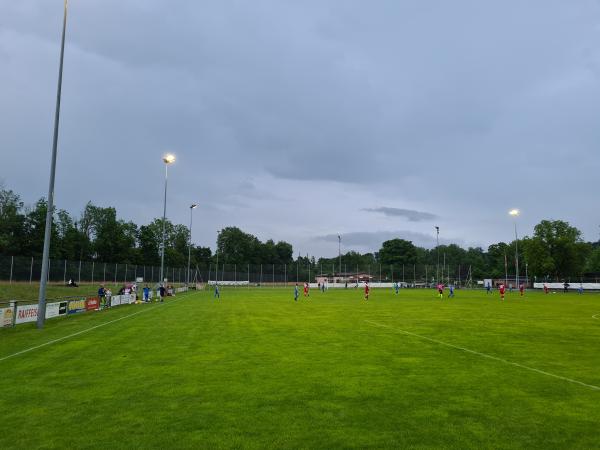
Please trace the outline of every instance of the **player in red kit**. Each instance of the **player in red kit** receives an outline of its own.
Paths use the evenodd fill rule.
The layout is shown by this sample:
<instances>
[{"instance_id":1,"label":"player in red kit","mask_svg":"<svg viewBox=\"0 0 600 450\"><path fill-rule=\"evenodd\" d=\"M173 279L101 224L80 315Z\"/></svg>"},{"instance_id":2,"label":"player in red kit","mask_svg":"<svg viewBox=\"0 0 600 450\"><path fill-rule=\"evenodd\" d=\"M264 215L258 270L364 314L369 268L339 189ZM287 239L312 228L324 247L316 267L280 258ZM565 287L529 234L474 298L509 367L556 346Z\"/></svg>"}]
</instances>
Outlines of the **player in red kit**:
<instances>
[{"instance_id":1,"label":"player in red kit","mask_svg":"<svg viewBox=\"0 0 600 450\"><path fill-rule=\"evenodd\" d=\"M499 292L500 294L501 300L504 300L505 298L505 286L504 284L500 284L499 288Z\"/></svg>"},{"instance_id":2,"label":"player in red kit","mask_svg":"<svg viewBox=\"0 0 600 450\"><path fill-rule=\"evenodd\" d=\"M364 299L367 300L369 299L369 292L370 290L368 282L366 282L365 285L365 291Z\"/></svg>"},{"instance_id":3,"label":"player in red kit","mask_svg":"<svg viewBox=\"0 0 600 450\"><path fill-rule=\"evenodd\" d=\"M443 298L443 294L444 286L442 283L440 283L437 285L438 295L441 300Z\"/></svg>"},{"instance_id":4,"label":"player in red kit","mask_svg":"<svg viewBox=\"0 0 600 450\"><path fill-rule=\"evenodd\" d=\"M309 285L306 281L306 283L304 283L304 289L303 294L304 292L304 297L308 297L309 295Z\"/></svg>"},{"instance_id":5,"label":"player in red kit","mask_svg":"<svg viewBox=\"0 0 600 450\"><path fill-rule=\"evenodd\" d=\"M524 295L524 285L522 282L519 286L519 288L520 296L523 297Z\"/></svg>"}]
</instances>

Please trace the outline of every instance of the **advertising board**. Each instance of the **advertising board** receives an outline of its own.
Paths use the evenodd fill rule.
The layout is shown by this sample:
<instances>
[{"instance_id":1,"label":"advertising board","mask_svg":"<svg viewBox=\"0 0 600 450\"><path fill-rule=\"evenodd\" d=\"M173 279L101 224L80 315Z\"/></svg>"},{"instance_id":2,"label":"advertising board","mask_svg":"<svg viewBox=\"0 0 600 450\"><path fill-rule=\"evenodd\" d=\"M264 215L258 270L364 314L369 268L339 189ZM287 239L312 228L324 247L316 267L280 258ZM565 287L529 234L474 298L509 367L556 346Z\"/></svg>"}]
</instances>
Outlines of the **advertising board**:
<instances>
[{"instance_id":1,"label":"advertising board","mask_svg":"<svg viewBox=\"0 0 600 450\"><path fill-rule=\"evenodd\" d=\"M88 311L91 310L98 310L99 308L99 302L98 298L94 297L88 297L86 301L86 308Z\"/></svg>"},{"instance_id":2,"label":"advertising board","mask_svg":"<svg viewBox=\"0 0 600 450\"><path fill-rule=\"evenodd\" d=\"M17 308L17 315L15 323L18 324L29 322L33 322L37 321L38 305L36 304L32 304L30 305L19 305Z\"/></svg>"},{"instance_id":3,"label":"advertising board","mask_svg":"<svg viewBox=\"0 0 600 450\"><path fill-rule=\"evenodd\" d=\"M55 302L53 303L48 303L46 306L46 313L45 317L47 318L59 317L57 316L63 315L67 313L67 302Z\"/></svg>"},{"instance_id":4,"label":"advertising board","mask_svg":"<svg viewBox=\"0 0 600 450\"><path fill-rule=\"evenodd\" d=\"M3 327L11 327L13 323L13 308L8 307L10 308L0 308L0 328Z\"/></svg>"},{"instance_id":5,"label":"advertising board","mask_svg":"<svg viewBox=\"0 0 600 450\"><path fill-rule=\"evenodd\" d=\"M82 312L86 310L86 299L84 298L74 300L70 300L68 304L68 314L72 314Z\"/></svg>"}]
</instances>

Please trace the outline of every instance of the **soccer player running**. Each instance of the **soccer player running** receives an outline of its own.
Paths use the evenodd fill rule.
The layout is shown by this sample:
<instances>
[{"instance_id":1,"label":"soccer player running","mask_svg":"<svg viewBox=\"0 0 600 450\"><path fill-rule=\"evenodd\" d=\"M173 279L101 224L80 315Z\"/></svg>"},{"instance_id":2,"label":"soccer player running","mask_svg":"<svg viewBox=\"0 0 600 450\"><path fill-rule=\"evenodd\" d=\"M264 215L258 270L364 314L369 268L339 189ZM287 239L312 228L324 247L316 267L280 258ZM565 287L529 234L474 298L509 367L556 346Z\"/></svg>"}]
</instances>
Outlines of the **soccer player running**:
<instances>
[{"instance_id":1,"label":"soccer player running","mask_svg":"<svg viewBox=\"0 0 600 450\"><path fill-rule=\"evenodd\" d=\"M304 297L309 297L309 286L308 282L305 282L304 284L304 288L303 293Z\"/></svg>"},{"instance_id":2,"label":"soccer player running","mask_svg":"<svg viewBox=\"0 0 600 450\"><path fill-rule=\"evenodd\" d=\"M454 285L450 284L449 289L449 298L454 298Z\"/></svg>"},{"instance_id":3,"label":"soccer player running","mask_svg":"<svg viewBox=\"0 0 600 450\"><path fill-rule=\"evenodd\" d=\"M164 299L166 292L165 288L163 284L161 284L158 290L159 297L159 301L162 302L164 301Z\"/></svg>"},{"instance_id":4,"label":"soccer player running","mask_svg":"<svg viewBox=\"0 0 600 450\"><path fill-rule=\"evenodd\" d=\"M441 299L443 299L443 295L444 285L441 283L440 282L437 286L438 293L438 297Z\"/></svg>"},{"instance_id":5,"label":"soccer player running","mask_svg":"<svg viewBox=\"0 0 600 450\"><path fill-rule=\"evenodd\" d=\"M365 301L368 301L369 297L370 288L369 285L368 280L365 284L364 297Z\"/></svg>"},{"instance_id":6,"label":"soccer player running","mask_svg":"<svg viewBox=\"0 0 600 450\"><path fill-rule=\"evenodd\" d=\"M215 283L214 299L215 298L220 299L220 292L219 287L217 283Z\"/></svg>"},{"instance_id":7,"label":"soccer player running","mask_svg":"<svg viewBox=\"0 0 600 450\"><path fill-rule=\"evenodd\" d=\"M394 283L395 294L398 295L399 291L399 283L397 282Z\"/></svg>"},{"instance_id":8,"label":"soccer player running","mask_svg":"<svg viewBox=\"0 0 600 450\"><path fill-rule=\"evenodd\" d=\"M523 297L524 295L524 285L522 282L519 286L519 288L520 296Z\"/></svg>"},{"instance_id":9,"label":"soccer player running","mask_svg":"<svg viewBox=\"0 0 600 450\"><path fill-rule=\"evenodd\" d=\"M502 301L504 301L505 297L505 286L504 284L500 284L499 289L500 296Z\"/></svg>"},{"instance_id":10,"label":"soccer player running","mask_svg":"<svg viewBox=\"0 0 600 450\"><path fill-rule=\"evenodd\" d=\"M294 299L296 302L298 301L299 293L298 283L296 283L294 289Z\"/></svg>"}]
</instances>

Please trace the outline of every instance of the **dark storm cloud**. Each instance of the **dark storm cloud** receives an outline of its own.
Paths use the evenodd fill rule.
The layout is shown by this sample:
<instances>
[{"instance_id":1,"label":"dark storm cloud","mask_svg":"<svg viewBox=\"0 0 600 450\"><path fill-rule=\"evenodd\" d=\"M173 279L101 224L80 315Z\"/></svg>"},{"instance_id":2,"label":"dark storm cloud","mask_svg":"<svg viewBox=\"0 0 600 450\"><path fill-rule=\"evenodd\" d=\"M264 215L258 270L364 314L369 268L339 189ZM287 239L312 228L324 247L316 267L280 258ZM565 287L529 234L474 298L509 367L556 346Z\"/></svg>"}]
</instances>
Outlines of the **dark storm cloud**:
<instances>
[{"instance_id":1,"label":"dark storm cloud","mask_svg":"<svg viewBox=\"0 0 600 450\"><path fill-rule=\"evenodd\" d=\"M397 208L389 207L379 207L375 208L364 208L363 211L371 212L382 213L386 216L393 217L403 217L407 219L412 222L416 222L432 220L437 218L437 216L433 214L414 210Z\"/></svg>"},{"instance_id":2,"label":"dark storm cloud","mask_svg":"<svg viewBox=\"0 0 600 450\"><path fill-rule=\"evenodd\" d=\"M401 204L409 211L435 211L446 238L484 244L510 238L512 228L506 210L521 207L520 228L525 235L544 217L562 218L581 228L588 239L596 239L600 214L588 205L596 204L600 103L600 3L531 0L527 2L420 1L238 1L88 0L70 2L56 188L57 205L78 214L88 200L103 205L114 205L123 217L142 223L162 214L162 153L171 149L179 159L170 169L168 214L174 221L187 223L187 204L199 202L194 237L204 244L214 244L216 229L235 224L263 238L285 239L316 254L336 251L333 243L311 238L335 230L386 230L393 213L365 214L359 209L374 209L383 204ZM0 3L0 150L13 156L3 161L0 177L29 203L46 194L62 13L60 2L24 0ZM405 214L407 231L421 233L419 215Z\"/></svg>"}]
</instances>

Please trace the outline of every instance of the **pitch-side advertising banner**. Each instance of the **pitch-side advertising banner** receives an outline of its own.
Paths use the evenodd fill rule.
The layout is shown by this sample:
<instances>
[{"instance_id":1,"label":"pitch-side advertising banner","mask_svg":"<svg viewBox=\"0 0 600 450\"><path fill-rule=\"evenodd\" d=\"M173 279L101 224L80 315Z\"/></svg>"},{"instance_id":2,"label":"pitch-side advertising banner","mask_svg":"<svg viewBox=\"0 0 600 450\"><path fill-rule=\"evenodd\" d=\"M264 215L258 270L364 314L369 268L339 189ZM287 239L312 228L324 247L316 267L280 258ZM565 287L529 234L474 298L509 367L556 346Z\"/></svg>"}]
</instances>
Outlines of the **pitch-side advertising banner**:
<instances>
[{"instance_id":1,"label":"pitch-side advertising banner","mask_svg":"<svg viewBox=\"0 0 600 450\"><path fill-rule=\"evenodd\" d=\"M93 297L89 297L86 301L86 309L89 310L95 310L99 309L99 302L98 298Z\"/></svg>"},{"instance_id":2,"label":"pitch-side advertising banner","mask_svg":"<svg viewBox=\"0 0 600 450\"><path fill-rule=\"evenodd\" d=\"M68 314L71 314L85 311L86 309L86 301L85 297L80 299L74 300L69 301L68 310Z\"/></svg>"},{"instance_id":3,"label":"pitch-side advertising banner","mask_svg":"<svg viewBox=\"0 0 600 450\"><path fill-rule=\"evenodd\" d=\"M13 322L13 308L0 308L0 327L11 327Z\"/></svg>"},{"instance_id":4,"label":"pitch-side advertising banner","mask_svg":"<svg viewBox=\"0 0 600 450\"><path fill-rule=\"evenodd\" d=\"M38 306L36 303L31 305L22 305L18 306L17 311L17 315L15 323L18 324L29 322L33 322L37 321Z\"/></svg>"}]
</instances>

